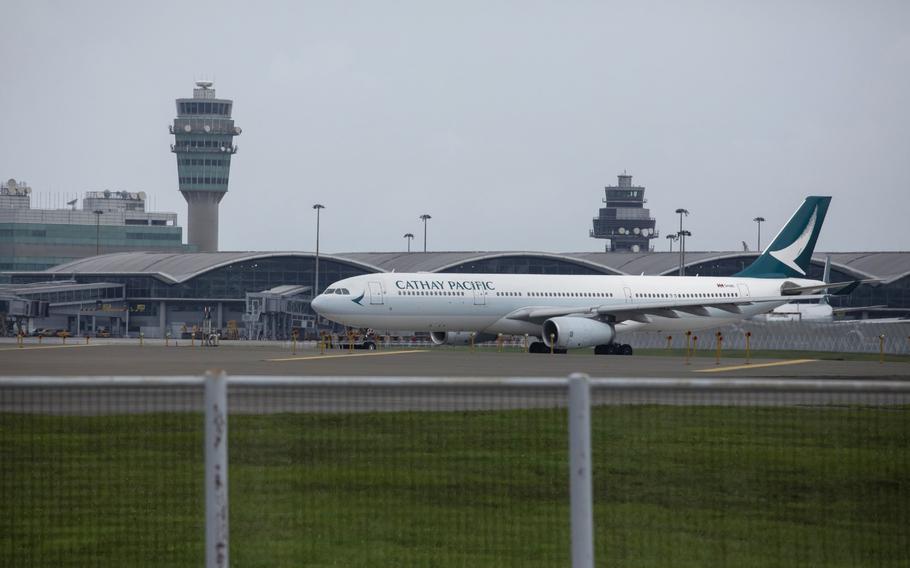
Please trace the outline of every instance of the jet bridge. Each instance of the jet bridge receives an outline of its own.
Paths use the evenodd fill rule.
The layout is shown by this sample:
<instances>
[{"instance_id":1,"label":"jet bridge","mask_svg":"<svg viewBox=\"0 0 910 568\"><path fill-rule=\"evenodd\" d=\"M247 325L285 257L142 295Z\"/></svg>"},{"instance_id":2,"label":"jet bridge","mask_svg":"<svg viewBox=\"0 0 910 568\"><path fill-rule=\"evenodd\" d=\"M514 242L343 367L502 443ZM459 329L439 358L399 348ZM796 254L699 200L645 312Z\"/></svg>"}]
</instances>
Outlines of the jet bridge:
<instances>
[{"instance_id":1,"label":"jet bridge","mask_svg":"<svg viewBox=\"0 0 910 568\"><path fill-rule=\"evenodd\" d=\"M129 315L125 307L124 284L103 282L93 283L79 283L69 280L0 285L0 335L26 333L38 328L52 328L67 331L73 335L93 334L102 329L114 335L119 335Z\"/></svg>"},{"instance_id":2,"label":"jet bridge","mask_svg":"<svg viewBox=\"0 0 910 568\"><path fill-rule=\"evenodd\" d=\"M294 329L315 328L315 318L310 309L310 286L283 285L265 291L246 294L246 312L243 317L247 332L247 339L284 340L291 339Z\"/></svg>"}]
</instances>

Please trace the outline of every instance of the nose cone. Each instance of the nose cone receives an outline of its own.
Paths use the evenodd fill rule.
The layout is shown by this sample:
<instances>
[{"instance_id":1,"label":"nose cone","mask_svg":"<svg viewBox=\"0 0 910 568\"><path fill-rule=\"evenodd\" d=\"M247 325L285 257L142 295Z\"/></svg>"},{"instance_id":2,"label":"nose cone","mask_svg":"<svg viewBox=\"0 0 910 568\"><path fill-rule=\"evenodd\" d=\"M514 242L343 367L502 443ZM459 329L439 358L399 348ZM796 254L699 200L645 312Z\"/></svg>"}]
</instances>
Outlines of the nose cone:
<instances>
[{"instance_id":1,"label":"nose cone","mask_svg":"<svg viewBox=\"0 0 910 568\"><path fill-rule=\"evenodd\" d=\"M311 306L313 310L320 314L322 314L327 306L328 301L324 294L318 296L311 301Z\"/></svg>"}]
</instances>

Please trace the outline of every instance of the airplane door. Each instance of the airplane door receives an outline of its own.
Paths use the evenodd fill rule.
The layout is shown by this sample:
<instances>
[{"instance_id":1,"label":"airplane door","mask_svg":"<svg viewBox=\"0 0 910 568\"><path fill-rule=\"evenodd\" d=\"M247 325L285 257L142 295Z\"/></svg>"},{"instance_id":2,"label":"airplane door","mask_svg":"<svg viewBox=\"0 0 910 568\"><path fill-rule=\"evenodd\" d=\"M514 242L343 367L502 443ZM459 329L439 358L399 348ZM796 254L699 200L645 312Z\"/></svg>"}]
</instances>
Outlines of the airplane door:
<instances>
[{"instance_id":1,"label":"airplane door","mask_svg":"<svg viewBox=\"0 0 910 568\"><path fill-rule=\"evenodd\" d=\"M628 287L624 287L624 293L627 304L632 302L632 293L630 288Z\"/></svg>"},{"instance_id":2,"label":"airplane door","mask_svg":"<svg viewBox=\"0 0 910 568\"><path fill-rule=\"evenodd\" d=\"M383 299L382 288L380 282L369 282L370 300L370 305L383 305Z\"/></svg>"},{"instance_id":3,"label":"airplane door","mask_svg":"<svg viewBox=\"0 0 910 568\"><path fill-rule=\"evenodd\" d=\"M484 291L478 290L476 289L473 291L474 295L474 305L486 305L486 297Z\"/></svg>"},{"instance_id":4,"label":"airplane door","mask_svg":"<svg viewBox=\"0 0 910 568\"><path fill-rule=\"evenodd\" d=\"M747 284L739 284L738 286L739 292L741 297L748 297L750 296L750 292Z\"/></svg>"}]
</instances>

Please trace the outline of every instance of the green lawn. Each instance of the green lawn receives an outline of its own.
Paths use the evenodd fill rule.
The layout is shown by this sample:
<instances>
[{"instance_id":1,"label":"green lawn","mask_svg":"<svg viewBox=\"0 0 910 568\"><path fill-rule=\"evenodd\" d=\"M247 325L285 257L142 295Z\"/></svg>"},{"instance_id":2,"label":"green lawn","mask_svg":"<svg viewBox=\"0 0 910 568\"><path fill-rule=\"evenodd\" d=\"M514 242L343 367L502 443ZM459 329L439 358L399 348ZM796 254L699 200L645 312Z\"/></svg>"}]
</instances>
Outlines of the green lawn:
<instances>
[{"instance_id":1,"label":"green lawn","mask_svg":"<svg viewBox=\"0 0 910 568\"><path fill-rule=\"evenodd\" d=\"M566 415L564 409L469 412L232 416L230 426L231 559L236 566L563 566L569 563ZM910 408L751 408L627 406L595 409L593 421L596 545L599 564L632 566L781 565L906 565L910 548ZM0 565L200 565L204 540L201 416L188 414L92 417L61 417L0 414Z\"/></svg>"}]
</instances>

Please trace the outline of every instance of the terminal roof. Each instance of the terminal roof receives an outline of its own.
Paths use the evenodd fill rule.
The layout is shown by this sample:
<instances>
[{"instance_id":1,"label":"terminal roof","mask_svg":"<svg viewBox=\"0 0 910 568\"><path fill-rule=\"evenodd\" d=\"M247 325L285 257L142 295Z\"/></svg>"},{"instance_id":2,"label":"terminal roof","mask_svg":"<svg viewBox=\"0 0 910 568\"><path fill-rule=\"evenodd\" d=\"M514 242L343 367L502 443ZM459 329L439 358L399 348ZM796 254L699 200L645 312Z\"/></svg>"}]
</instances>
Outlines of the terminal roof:
<instances>
[{"instance_id":1,"label":"terminal roof","mask_svg":"<svg viewBox=\"0 0 910 568\"><path fill-rule=\"evenodd\" d=\"M449 251L445 252L369 252L320 254L320 258L355 265L367 272L444 272L461 264L505 257L558 260L577 264L605 274L656 275L673 275L678 268L679 256L676 252L627 253L605 252L555 253L532 251ZM147 252L128 252L89 257L49 268L45 273L59 274L80 273L107 274L149 274L171 283L183 282L208 271L239 262L278 257L314 257L312 252L291 251L284 252L151 253ZM888 282L910 275L910 252L818 252L812 257L815 263L822 266L827 255L831 257L833 267L858 278L876 278ZM715 260L740 259L747 263L756 257L758 252L686 252L686 265L691 266Z\"/></svg>"}]
</instances>

